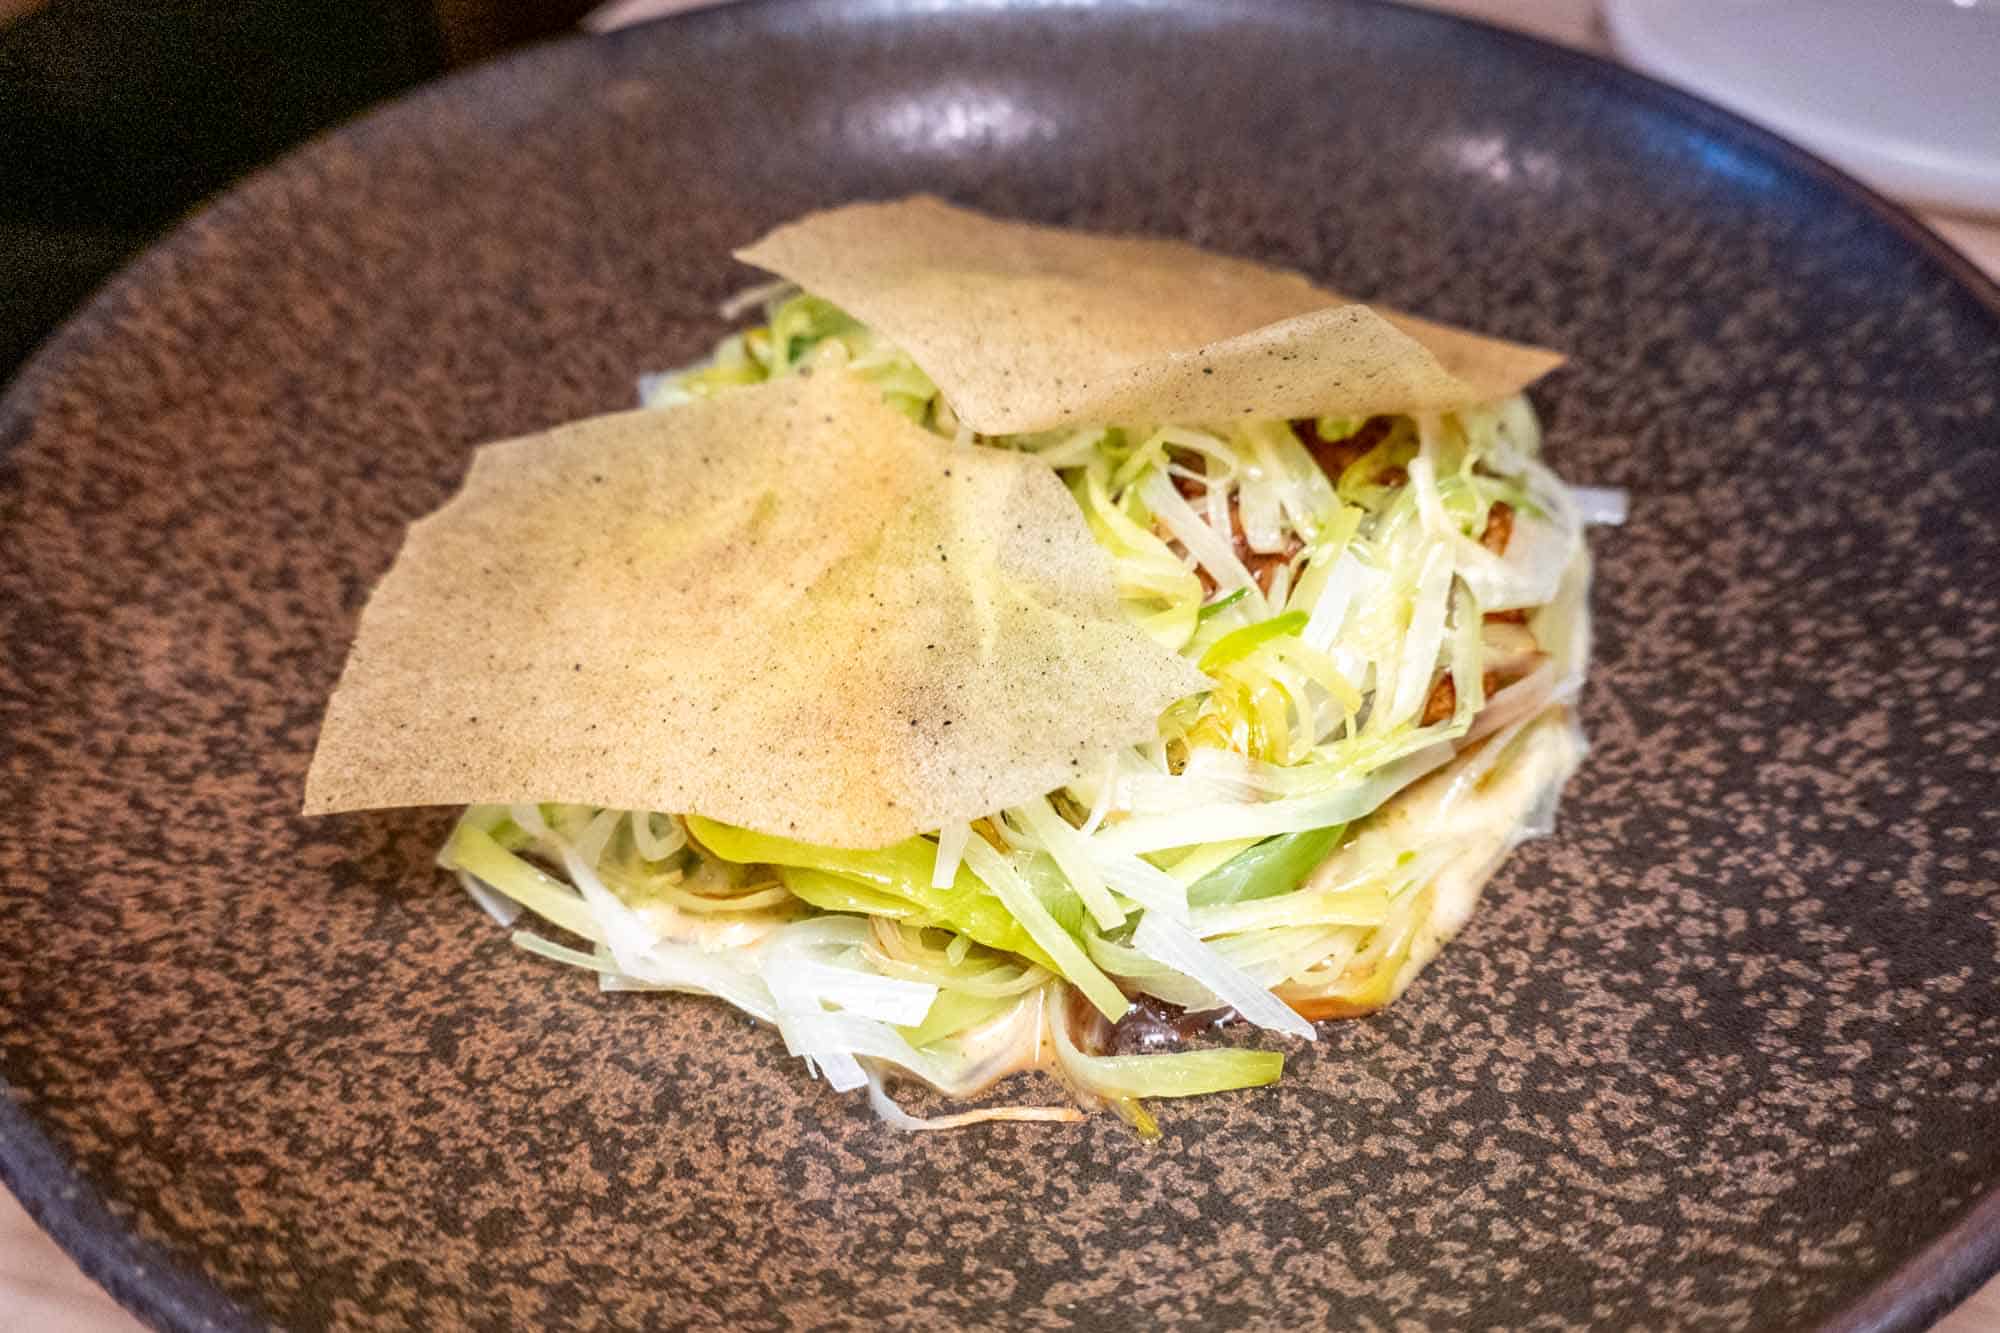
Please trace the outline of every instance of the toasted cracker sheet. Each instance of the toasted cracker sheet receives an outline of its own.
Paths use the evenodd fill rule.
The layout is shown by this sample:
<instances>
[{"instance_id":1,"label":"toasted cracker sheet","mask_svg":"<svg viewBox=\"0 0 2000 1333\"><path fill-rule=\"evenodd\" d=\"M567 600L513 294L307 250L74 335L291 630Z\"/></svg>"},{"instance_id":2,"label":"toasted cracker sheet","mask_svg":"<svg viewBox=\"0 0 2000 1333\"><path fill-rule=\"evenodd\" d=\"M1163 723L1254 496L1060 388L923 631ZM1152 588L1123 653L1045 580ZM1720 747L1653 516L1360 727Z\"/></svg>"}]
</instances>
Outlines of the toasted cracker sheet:
<instances>
[{"instance_id":1,"label":"toasted cracker sheet","mask_svg":"<svg viewBox=\"0 0 2000 1333\"><path fill-rule=\"evenodd\" d=\"M1356 415L1450 410L1511 395L1562 362L1557 352L1488 338L1344 299L1288 272L1166 240L1107 236L994 219L926 197L830 209L780 227L736 256L830 300L902 347L928 373L964 422L983 434L1005 434L1108 422L1222 423L1248 416Z\"/></svg>"},{"instance_id":2,"label":"toasted cracker sheet","mask_svg":"<svg viewBox=\"0 0 2000 1333\"><path fill-rule=\"evenodd\" d=\"M842 372L822 372L675 408L599 417L479 450L459 495L417 525L363 613L357 641L329 707L305 788L307 813L405 805L549 801L686 812L829 845L871 847L1005 807L1064 784L1106 749L1152 736L1160 710L1207 681L1124 619L1105 557L1055 473L1025 455L946 442L895 414L872 387Z\"/></svg>"}]
</instances>

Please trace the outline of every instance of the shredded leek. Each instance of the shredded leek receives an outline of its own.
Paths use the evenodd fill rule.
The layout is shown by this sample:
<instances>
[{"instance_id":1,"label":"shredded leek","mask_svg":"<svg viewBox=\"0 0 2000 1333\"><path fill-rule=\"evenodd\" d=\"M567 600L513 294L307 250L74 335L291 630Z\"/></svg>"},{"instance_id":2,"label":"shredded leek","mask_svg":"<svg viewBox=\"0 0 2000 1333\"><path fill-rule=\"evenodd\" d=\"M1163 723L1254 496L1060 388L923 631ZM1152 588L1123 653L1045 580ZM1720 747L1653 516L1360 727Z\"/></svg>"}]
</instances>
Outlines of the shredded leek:
<instances>
[{"instance_id":1,"label":"shredded leek","mask_svg":"<svg viewBox=\"0 0 2000 1333\"><path fill-rule=\"evenodd\" d=\"M581 897L550 876L499 846L491 837L473 826L461 824L454 834L445 854L448 867L461 869L555 925L582 938L600 943L605 936Z\"/></svg>"},{"instance_id":2,"label":"shredded leek","mask_svg":"<svg viewBox=\"0 0 2000 1333\"><path fill-rule=\"evenodd\" d=\"M1190 904L1201 907L1260 899L1292 891L1338 844L1345 829L1344 824L1274 837L1253 846L1195 882L1187 891Z\"/></svg>"},{"instance_id":3,"label":"shredded leek","mask_svg":"<svg viewBox=\"0 0 2000 1333\"><path fill-rule=\"evenodd\" d=\"M1197 612L1197 620L1205 621L1237 604L1247 595L1248 589L1239 588L1201 607Z\"/></svg>"},{"instance_id":4,"label":"shredded leek","mask_svg":"<svg viewBox=\"0 0 2000 1333\"><path fill-rule=\"evenodd\" d=\"M1104 1097L1123 1099L1188 1097L1274 1084L1283 1075L1283 1053L1240 1049L1217 1049L1134 1056L1102 1056L1083 1053L1069 1035L1067 1023L1059 1020L1051 1024L1052 1040L1064 1073L1084 1091Z\"/></svg>"},{"instance_id":5,"label":"shredded leek","mask_svg":"<svg viewBox=\"0 0 2000 1333\"><path fill-rule=\"evenodd\" d=\"M1296 634L1306 626L1309 618L1304 611L1291 611L1231 632L1219 640L1204 653L1199 663L1202 670L1211 672L1223 666L1247 657L1259 647L1277 638Z\"/></svg>"},{"instance_id":6,"label":"shredded leek","mask_svg":"<svg viewBox=\"0 0 2000 1333\"><path fill-rule=\"evenodd\" d=\"M1136 993L1187 1006L1233 1005L1257 1025L1310 1038L1296 1011L1364 1013L1394 995L1435 897L1431 882L1459 848L1448 836L1415 833L1376 812L1464 751L1440 810L1451 811L1580 680L1587 640L1575 629L1583 525L1623 520L1624 492L1566 486L1539 460L1540 428L1525 398L1425 417L1319 419L1310 431L1278 418L1222 423L1104 422L1022 436L976 437L908 355L832 303L778 283L733 302L730 315L762 305L764 321L724 340L704 363L641 380L642 402L661 409L780 377L838 367L870 379L897 410L948 439L1032 453L1060 475L1109 561L1118 598L1135 625L1196 664L1213 685L1166 710L1154 737L1081 766L1070 785L879 850L814 846L685 814L555 804L469 807L438 859L507 926L523 909L595 947L588 953L523 930L512 936L523 951L598 974L606 989L672 989L716 995L777 1027L789 1050L840 1089L865 1090L886 1122L904 1129L1074 1116L1061 1108L1005 1107L922 1121L900 1110L885 1089L892 1070L952 1093L977 1090L996 1070L1049 1057L1082 1097L1098 1099L1149 1138L1160 1132L1144 1100L1260 1086L1280 1077L1282 1054L1236 1049L1109 1057L1079 1047L1071 1011L1117 1022ZM1329 476L1319 441L1346 441L1368 427L1370 447ZM1488 631L1490 614L1533 610L1525 625Z\"/></svg>"},{"instance_id":7,"label":"shredded leek","mask_svg":"<svg viewBox=\"0 0 2000 1333\"><path fill-rule=\"evenodd\" d=\"M727 861L776 865L784 883L794 894L822 910L883 916L951 927L984 945L1020 954L1043 966L1054 966L1050 957L1029 931L969 869L959 868L950 887L940 889L930 884L935 850L920 838L883 849L863 852L821 847L748 831L690 815L689 831L704 847ZM967 852L982 844L976 836L968 841Z\"/></svg>"}]
</instances>

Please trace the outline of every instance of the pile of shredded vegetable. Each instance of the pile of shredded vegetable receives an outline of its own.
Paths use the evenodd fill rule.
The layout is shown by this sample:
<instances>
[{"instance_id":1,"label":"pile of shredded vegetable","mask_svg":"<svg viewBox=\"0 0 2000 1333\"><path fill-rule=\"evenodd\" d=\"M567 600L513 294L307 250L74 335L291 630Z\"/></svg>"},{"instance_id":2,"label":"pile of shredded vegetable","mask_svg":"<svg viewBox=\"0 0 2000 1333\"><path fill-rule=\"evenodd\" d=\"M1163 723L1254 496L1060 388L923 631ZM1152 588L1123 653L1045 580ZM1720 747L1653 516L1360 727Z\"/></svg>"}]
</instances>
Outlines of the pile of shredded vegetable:
<instances>
[{"instance_id":1,"label":"pile of shredded vegetable","mask_svg":"<svg viewBox=\"0 0 2000 1333\"><path fill-rule=\"evenodd\" d=\"M604 989L676 990L715 996L778 1028L788 1049L839 1090L866 1089L884 1120L911 1130L998 1119L1076 1119L1072 1107L999 1106L919 1120L890 1100L885 1079L898 1075L965 1097L1024 1067L1053 1068L1085 1103L1104 1103L1148 1135L1158 1132L1143 1100L1255 1087L1280 1077L1282 1053L1220 1046L1152 1054L1106 1054L1137 999L1194 1013L1231 1012L1260 1029L1311 1040L1313 1015L1365 1013L1392 999L1433 899L1430 882L1460 850L1449 837L1410 845L1369 832L1385 802L1479 744L1490 770L1530 728L1558 715L1581 683L1581 647L1559 643L1563 597L1579 598L1582 525L1622 518L1621 494L1567 487L1537 459L1540 429L1525 398L1438 417L1238 421L1221 428L1127 422L1027 436L974 436L909 358L825 301L784 287L762 290L767 322L724 341L706 363L641 381L643 403L659 409L815 367L860 373L912 420L951 438L1035 454L1063 477L1113 566L1122 604L1153 639L1195 661L1215 686L1168 709L1149 743L1104 755L1079 780L1025 804L874 851L815 846L678 813L554 805L468 808L439 859L492 914L511 927L525 909L588 948L517 930L520 947L597 974Z\"/></svg>"}]
</instances>

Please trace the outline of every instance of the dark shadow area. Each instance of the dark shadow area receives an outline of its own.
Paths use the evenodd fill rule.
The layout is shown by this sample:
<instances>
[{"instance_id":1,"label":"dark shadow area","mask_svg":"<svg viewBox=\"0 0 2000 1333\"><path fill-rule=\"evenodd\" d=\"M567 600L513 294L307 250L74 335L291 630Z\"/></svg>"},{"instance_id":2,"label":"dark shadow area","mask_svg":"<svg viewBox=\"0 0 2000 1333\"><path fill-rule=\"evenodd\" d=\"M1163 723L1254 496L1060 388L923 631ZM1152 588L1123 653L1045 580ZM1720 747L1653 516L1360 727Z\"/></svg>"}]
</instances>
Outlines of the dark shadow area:
<instances>
[{"instance_id":1,"label":"dark shadow area","mask_svg":"<svg viewBox=\"0 0 2000 1333\"><path fill-rule=\"evenodd\" d=\"M38 344L113 271L204 199L302 140L446 69L563 29L589 6L574 0L503 4L496 0L152 0L56 0L0 28L0 384L6 383Z\"/></svg>"}]
</instances>

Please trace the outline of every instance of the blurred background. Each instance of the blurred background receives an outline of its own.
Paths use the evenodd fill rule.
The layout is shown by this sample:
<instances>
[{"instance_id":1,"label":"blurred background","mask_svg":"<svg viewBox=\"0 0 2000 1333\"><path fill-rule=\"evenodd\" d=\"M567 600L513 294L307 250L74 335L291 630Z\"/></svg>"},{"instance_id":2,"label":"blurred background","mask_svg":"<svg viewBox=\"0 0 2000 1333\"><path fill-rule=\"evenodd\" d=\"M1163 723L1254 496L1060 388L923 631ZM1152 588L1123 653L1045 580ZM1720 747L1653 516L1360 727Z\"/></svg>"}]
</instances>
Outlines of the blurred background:
<instances>
[{"instance_id":1,"label":"blurred background","mask_svg":"<svg viewBox=\"0 0 2000 1333\"><path fill-rule=\"evenodd\" d=\"M67 313L132 254L215 190L308 136L410 86L517 45L571 29L592 4L588 0L0 0L0 384Z\"/></svg>"}]
</instances>

